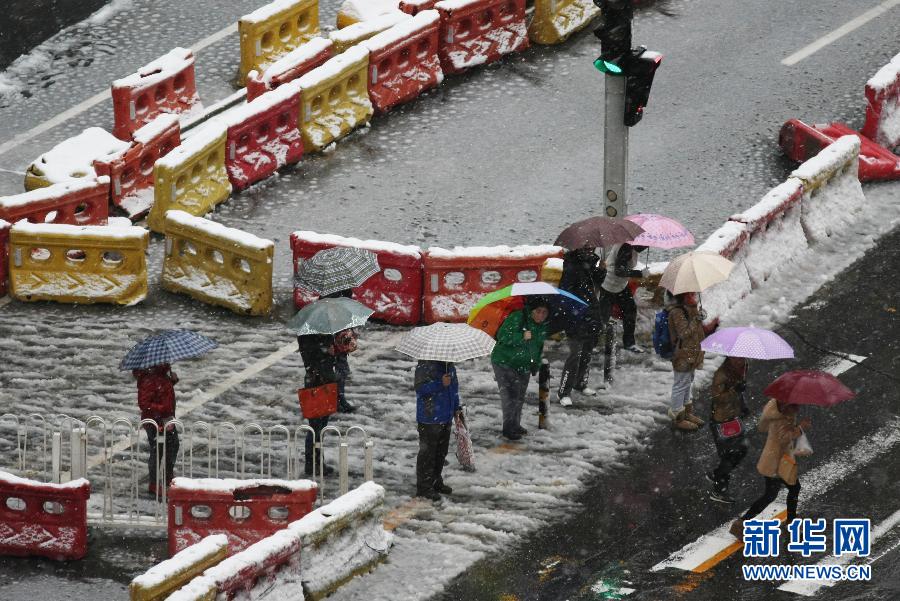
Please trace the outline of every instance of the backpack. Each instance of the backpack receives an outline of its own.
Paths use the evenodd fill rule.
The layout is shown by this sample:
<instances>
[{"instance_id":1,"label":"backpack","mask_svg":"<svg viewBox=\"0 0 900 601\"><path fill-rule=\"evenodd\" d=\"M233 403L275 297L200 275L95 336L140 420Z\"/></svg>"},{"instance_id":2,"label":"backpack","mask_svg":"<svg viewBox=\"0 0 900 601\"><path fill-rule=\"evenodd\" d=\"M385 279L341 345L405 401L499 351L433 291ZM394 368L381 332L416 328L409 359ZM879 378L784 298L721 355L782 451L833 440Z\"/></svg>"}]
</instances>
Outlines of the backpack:
<instances>
[{"instance_id":1,"label":"backpack","mask_svg":"<svg viewBox=\"0 0 900 601\"><path fill-rule=\"evenodd\" d=\"M675 344L670 335L669 320L669 309L662 309L656 313L652 338L653 346L656 353L661 357L665 359L669 359L674 355Z\"/></svg>"}]
</instances>

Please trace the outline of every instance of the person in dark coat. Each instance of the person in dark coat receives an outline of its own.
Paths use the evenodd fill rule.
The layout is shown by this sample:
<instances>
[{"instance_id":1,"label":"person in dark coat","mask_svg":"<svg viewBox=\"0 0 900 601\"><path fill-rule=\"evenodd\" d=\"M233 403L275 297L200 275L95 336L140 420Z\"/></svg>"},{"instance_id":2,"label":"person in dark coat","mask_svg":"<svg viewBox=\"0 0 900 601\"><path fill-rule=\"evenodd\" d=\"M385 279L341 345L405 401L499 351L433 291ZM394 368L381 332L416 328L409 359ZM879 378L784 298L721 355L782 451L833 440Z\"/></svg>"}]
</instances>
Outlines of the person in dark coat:
<instances>
[{"instance_id":1,"label":"person in dark coat","mask_svg":"<svg viewBox=\"0 0 900 601\"><path fill-rule=\"evenodd\" d=\"M161 482L168 486L174 476L174 467L180 445L177 431L173 425L167 425L175 416L176 403L174 389L174 384L178 382L177 376L171 369L170 364L162 364L145 369L134 369L132 373L137 382L139 408L141 412L141 420L153 420L157 425L144 424L143 428L147 434L149 446L148 466L149 470L149 493L156 495L158 491L157 482ZM158 479L158 470L164 459L157 454L157 435L165 430L165 462L163 475Z\"/></svg>"},{"instance_id":2,"label":"person in dark coat","mask_svg":"<svg viewBox=\"0 0 900 601\"><path fill-rule=\"evenodd\" d=\"M336 359L334 347L334 335L304 335L298 337L298 346L305 369L304 387L309 388L337 382L336 365ZM314 470L313 456L314 438L312 433L307 433L305 448L305 475L312 475ZM321 432L328 424L329 415L317 418L310 418L308 421L315 434L315 442L321 442ZM326 475L333 473L333 468L326 465L323 470Z\"/></svg>"},{"instance_id":3,"label":"person in dark coat","mask_svg":"<svg viewBox=\"0 0 900 601\"><path fill-rule=\"evenodd\" d=\"M648 270L636 270L639 254L647 248L625 243L611 246L609 251L607 263L607 270L599 291L599 301L601 305L602 314L611 315L613 305L617 304L623 312L623 336L622 343L624 349L636 353L643 353L644 349L635 344L635 333L637 309L629 283L630 278L648 277Z\"/></svg>"},{"instance_id":4,"label":"person in dark coat","mask_svg":"<svg viewBox=\"0 0 900 601\"><path fill-rule=\"evenodd\" d=\"M719 460L718 466L705 474L714 485L709 497L715 501L732 504L734 500L728 493L731 472L737 467L748 451L745 427L743 420L750 413L744 398L748 360L741 357L727 357L715 373L710 390L710 427Z\"/></svg>"},{"instance_id":5,"label":"person in dark coat","mask_svg":"<svg viewBox=\"0 0 900 601\"><path fill-rule=\"evenodd\" d=\"M437 361L419 361L416 366L414 379L417 401L417 427L419 438L419 448L416 466L416 496L438 501L441 494L452 494L452 489L443 482L442 471L449 446L451 423L455 415L460 409L457 374L453 363Z\"/></svg>"},{"instance_id":6,"label":"person in dark coat","mask_svg":"<svg viewBox=\"0 0 900 601\"><path fill-rule=\"evenodd\" d=\"M356 411L356 407L347 401L345 397L345 384L351 373L347 353L340 353L336 355L335 372L337 378L338 390L338 412L345 413L352 413ZM321 297L324 298L352 298L353 293L352 289L346 289Z\"/></svg>"},{"instance_id":7,"label":"person in dark coat","mask_svg":"<svg viewBox=\"0 0 900 601\"><path fill-rule=\"evenodd\" d=\"M588 387L589 367L593 350L597 343L599 335L609 317L598 300L598 293L606 272L600 265L600 259L593 248L582 248L566 252L563 258L563 270L559 285L560 289L569 292L587 303L588 307L579 320L565 320L565 316L554 316L551 330L556 329L555 324L564 319L569 353L564 365L557 396L562 407L572 405L571 392L574 389L589 396L595 395L596 391Z\"/></svg>"}]
</instances>

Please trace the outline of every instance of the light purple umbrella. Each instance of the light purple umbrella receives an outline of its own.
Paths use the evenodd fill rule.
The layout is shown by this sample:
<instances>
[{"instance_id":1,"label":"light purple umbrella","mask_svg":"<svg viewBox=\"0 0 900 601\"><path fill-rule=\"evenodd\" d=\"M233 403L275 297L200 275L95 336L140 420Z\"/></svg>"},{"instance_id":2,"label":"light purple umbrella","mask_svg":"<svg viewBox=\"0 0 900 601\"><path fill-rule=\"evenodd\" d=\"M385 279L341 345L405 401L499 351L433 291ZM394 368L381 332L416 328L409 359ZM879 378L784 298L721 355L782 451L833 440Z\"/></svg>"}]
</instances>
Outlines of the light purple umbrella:
<instances>
[{"instance_id":1,"label":"light purple umbrella","mask_svg":"<svg viewBox=\"0 0 900 601\"><path fill-rule=\"evenodd\" d=\"M792 348L785 340L775 333L769 330L752 327L727 327L718 330L703 340L700 347L704 350L728 356L767 360L775 359L794 358L794 352Z\"/></svg>"},{"instance_id":2,"label":"light purple umbrella","mask_svg":"<svg viewBox=\"0 0 900 601\"><path fill-rule=\"evenodd\" d=\"M657 214L636 214L627 216L624 218L639 225L644 229L644 233L641 234L630 243L632 245L668 249L691 246L695 244L694 238L688 229L676 220Z\"/></svg>"}]
</instances>

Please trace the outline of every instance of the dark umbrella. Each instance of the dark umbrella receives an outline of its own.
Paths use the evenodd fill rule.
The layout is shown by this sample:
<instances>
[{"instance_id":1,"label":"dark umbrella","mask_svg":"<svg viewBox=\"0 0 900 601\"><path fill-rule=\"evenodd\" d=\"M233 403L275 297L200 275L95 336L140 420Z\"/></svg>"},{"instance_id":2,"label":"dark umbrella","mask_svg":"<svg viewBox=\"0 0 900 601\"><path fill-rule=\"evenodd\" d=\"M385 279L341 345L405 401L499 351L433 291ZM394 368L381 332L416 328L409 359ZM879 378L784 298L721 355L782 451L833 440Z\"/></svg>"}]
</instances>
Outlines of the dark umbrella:
<instances>
[{"instance_id":1,"label":"dark umbrella","mask_svg":"<svg viewBox=\"0 0 900 601\"><path fill-rule=\"evenodd\" d=\"M588 247L592 248L605 247L632 241L645 231L640 225L626 219L605 217L592 217L573 224L564 229L557 238L554 244L569 249L574 249Z\"/></svg>"},{"instance_id":2,"label":"dark umbrella","mask_svg":"<svg viewBox=\"0 0 900 601\"><path fill-rule=\"evenodd\" d=\"M371 252L362 249L350 247L332 247L318 252L309 259L302 262L296 274L295 281L300 287L314 292L324 297L334 293L354 288L361 285L370 277L380 271L376 255Z\"/></svg>"},{"instance_id":3,"label":"dark umbrella","mask_svg":"<svg viewBox=\"0 0 900 601\"><path fill-rule=\"evenodd\" d=\"M804 405L814 405L826 407L830 407L855 397L855 393L842 384L835 376L825 372L814 370L794 370L781 375L763 390L764 394L785 404Z\"/></svg>"},{"instance_id":4,"label":"dark umbrella","mask_svg":"<svg viewBox=\"0 0 900 601\"><path fill-rule=\"evenodd\" d=\"M128 352L120 364L120 370L144 369L163 364L170 364L178 360L196 357L206 353L218 346L216 342L206 337L189 330L170 330L147 338L136 345Z\"/></svg>"}]
</instances>

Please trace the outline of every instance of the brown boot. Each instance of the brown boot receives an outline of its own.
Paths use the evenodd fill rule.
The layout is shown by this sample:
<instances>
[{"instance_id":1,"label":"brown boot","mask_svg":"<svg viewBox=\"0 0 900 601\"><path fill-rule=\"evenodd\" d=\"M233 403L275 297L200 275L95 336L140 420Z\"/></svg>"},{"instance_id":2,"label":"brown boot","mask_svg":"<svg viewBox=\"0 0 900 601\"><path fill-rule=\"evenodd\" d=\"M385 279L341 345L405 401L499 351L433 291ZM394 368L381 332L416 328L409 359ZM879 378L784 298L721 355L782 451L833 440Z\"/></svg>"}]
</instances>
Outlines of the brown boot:
<instances>
[{"instance_id":1,"label":"brown boot","mask_svg":"<svg viewBox=\"0 0 900 601\"><path fill-rule=\"evenodd\" d=\"M705 424L705 421L693 412L693 404L687 404L683 407L685 408L685 419L697 425L697 426L701 426Z\"/></svg>"},{"instance_id":2,"label":"brown boot","mask_svg":"<svg viewBox=\"0 0 900 601\"><path fill-rule=\"evenodd\" d=\"M743 519L736 519L731 525L729 531L733 536L739 540L743 540Z\"/></svg>"},{"instance_id":3,"label":"brown boot","mask_svg":"<svg viewBox=\"0 0 900 601\"><path fill-rule=\"evenodd\" d=\"M676 414L669 408L668 414L673 421L674 428L685 431L694 431L698 429L698 425L685 418L687 413L685 409Z\"/></svg>"}]
</instances>

